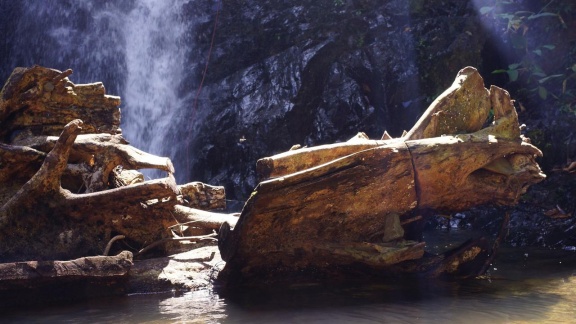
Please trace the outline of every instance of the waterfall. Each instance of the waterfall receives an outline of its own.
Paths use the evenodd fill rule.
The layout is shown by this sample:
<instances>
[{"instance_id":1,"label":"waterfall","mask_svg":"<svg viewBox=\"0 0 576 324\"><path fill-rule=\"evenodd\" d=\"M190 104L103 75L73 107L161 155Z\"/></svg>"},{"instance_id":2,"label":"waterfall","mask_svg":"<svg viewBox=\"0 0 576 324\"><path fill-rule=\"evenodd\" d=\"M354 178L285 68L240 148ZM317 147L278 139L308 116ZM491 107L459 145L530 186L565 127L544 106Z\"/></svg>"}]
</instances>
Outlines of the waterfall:
<instances>
[{"instance_id":1,"label":"waterfall","mask_svg":"<svg viewBox=\"0 0 576 324\"><path fill-rule=\"evenodd\" d=\"M13 3L4 2L0 7L4 14L15 14L15 18L9 22L0 22L0 30L10 28L12 33L5 49L0 47L0 53L10 57L0 65L0 75L6 79L15 66L30 66L37 64L62 70L72 68L74 72L70 79L76 83L103 82L109 94L122 96L122 127L124 137L134 146L142 150L156 155L174 157L178 148L184 145L167 138L175 113L186 106L195 89L178 92L186 75L186 59L190 52L190 41L194 20L182 15L191 0L72 1L58 0L24 0ZM148 177L163 176L163 172L145 172Z\"/></svg>"},{"instance_id":2,"label":"waterfall","mask_svg":"<svg viewBox=\"0 0 576 324\"><path fill-rule=\"evenodd\" d=\"M184 77L186 55L188 50L183 38L189 27L179 15L182 1L176 0L142 0L137 2L134 9L126 16L124 34L126 39L125 56L127 71L126 86L123 95L126 108L123 112L123 128L125 135L133 145L143 150L156 155L171 155L166 141L166 136L173 121L172 117L178 109L184 105L184 101L177 92L178 88Z\"/></svg>"}]
</instances>

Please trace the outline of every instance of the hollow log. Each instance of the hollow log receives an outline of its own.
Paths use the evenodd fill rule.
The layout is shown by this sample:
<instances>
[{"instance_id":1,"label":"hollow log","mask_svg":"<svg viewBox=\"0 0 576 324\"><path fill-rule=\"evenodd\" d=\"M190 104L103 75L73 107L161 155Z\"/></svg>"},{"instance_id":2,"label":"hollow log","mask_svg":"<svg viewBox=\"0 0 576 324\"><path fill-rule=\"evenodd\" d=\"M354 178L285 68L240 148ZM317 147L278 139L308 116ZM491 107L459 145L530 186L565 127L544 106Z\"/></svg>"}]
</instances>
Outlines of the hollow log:
<instances>
[{"instance_id":1,"label":"hollow log","mask_svg":"<svg viewBox=\"0 0 576 324\"><path fill-rule=\"evenodd\" d=\"M482 240L470 242L449 256L424 258L424 243L412 240L420 235L420 227L413 224L423 222L430 211L454 212L485 204L514 205L531 184L537 183L545 177L534 159L542 153L520 135L518 118L508 92L498 87L485 88L482 78L474 68L468 67L459 72L453 85L434 101L414 127L401 138L382 140L369 140L360 134L348 142L293 150L259 160L256 167L261 180L247 202L236 225L224 224L220 230L219 246L223 259L227 261L225 272L240 281L260 280L284 272L297 273L301 271L328 272L335 268L361 266L392 274L401 268L403 272L424 272L434 276L449 273L463 276L463 271L469 274L479 274L471 265L484 266L484 260L491 252Z\"/></svg>"}]
</instances>

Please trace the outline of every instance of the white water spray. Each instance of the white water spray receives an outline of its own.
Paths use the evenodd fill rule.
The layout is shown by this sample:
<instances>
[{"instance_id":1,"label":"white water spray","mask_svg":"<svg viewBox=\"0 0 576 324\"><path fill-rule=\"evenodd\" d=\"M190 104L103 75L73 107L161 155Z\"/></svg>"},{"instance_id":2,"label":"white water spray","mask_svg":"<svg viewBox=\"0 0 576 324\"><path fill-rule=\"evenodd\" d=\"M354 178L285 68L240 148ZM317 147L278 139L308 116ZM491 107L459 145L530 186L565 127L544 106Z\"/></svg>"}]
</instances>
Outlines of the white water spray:
<instances>
[{"instance_id":1,"label":"white water spray","mask_svg":"<svg viewBox=\"0 0 576 324\"><path fill-rule=\"evenodd\" d=\"M156 155L167 156L171 155L169 141L166 137L174 115L185 102L176 91L184 77L184 70L187 48L183 41L188 26L179 14L182 8L182 0L140 0L126 18L124 31L126 42L125 55L127 70L127 77L125 89L123 95L123 132L132 145L142 150Z\"/></svg>"}]
</instances>

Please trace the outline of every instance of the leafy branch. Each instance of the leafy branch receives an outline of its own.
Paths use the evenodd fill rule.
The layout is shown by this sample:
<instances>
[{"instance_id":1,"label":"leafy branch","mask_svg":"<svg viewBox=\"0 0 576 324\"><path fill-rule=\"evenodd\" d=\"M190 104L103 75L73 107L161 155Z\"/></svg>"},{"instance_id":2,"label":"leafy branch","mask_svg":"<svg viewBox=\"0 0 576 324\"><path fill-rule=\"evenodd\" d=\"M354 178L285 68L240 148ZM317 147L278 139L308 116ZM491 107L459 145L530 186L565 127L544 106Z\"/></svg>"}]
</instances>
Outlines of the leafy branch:
<instances>
[{"instance_id":1,"label":"leafy branch","mask_svg":"<svg viewBox=\"0 0 576 324\"><path fill-rule=\"evenodd\" d=\"M531 44L528 39L538 39L538 37L530 38L532 33L536 33L538 29L534 27L536 23L548 30L552 28L568 29L567 25L562 16L562 12L573 13L576 9L573 4L561 4L553 6L554 0L550 1L537 12L516 9L523 9L518 2L497 0L492 5L482 7L478 10L481 15L493 18L497 23L501 23L503 34L508 39L509 43L519 56L519 61L509 64L507 68L494 70L493 74L506 73L510 82L519 82L523 85L521 89L527 92L530 96L534 96L543 100L552 99L558 103L562 110L576 113L576 91L569 85L576 77L576 62L567 69L548 73L541 67L549 60L556 59L559 54L555 51L562 40L557 38L548 40L543 44Z\"/></svg>"}]
</instances>

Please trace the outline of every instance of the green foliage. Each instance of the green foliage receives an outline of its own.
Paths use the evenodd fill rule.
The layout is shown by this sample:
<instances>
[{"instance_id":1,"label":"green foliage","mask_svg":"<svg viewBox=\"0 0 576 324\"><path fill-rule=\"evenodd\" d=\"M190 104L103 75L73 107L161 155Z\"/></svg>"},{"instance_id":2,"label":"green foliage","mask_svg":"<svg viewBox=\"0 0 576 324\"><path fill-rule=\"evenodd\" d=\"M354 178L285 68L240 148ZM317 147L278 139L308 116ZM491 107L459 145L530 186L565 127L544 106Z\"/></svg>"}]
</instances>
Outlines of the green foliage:
<instances>
[{"instance_id":1,"label":"green foliage","mask_svg":"<svg viewBox=\"0 0 576 324\"><path fill-rule=\"evenodd\" d=\"M546 100L548 97L548 92L546 83L551 80L565 77L565 74L559 74L547 75L537 63L524 61L524 62L510 64L507 69L499 69L492 72L495 73L507 73L510 81L514 82L518 80L520 73L526 74L527 84L534 86L528 90L531 92L536 93L542 100ZM544 46L553 48L553 45L544 45ZM534 52L541 51L540 49L532 51ZM563 80L567 82L567 79Z\"/></svg>"},{"instance_id":2,"label":"green foliage","mask_svg":"<svg viewBox=\"0 0 576 324\"><path fill-rule=\"evenodd\" d=\"M478 12L486 17L491 17L501 28L502 35L517 55L518 61L511 64L506 68L493 71L493 73L506 73L510 82L517 83L520 87L519 91L526 93L530 97L545 100L553 100L563 111L576 114L576 92L573 87L576 80L576 62L572 63L569 68L564 67L551 71L546 71L545 67L550 60L555 60L566 53L557 53L557 48L561 46L565 48L564 40L559 37L542 37L547 33L568 29L562 15L571 16L576 12L576 5L562 3L553 6L554 1L550 1L537 12L523 10L522 5L516 1L510 1L494 0L492 5L481 7Z\"/></svg>"}]
</instances>

